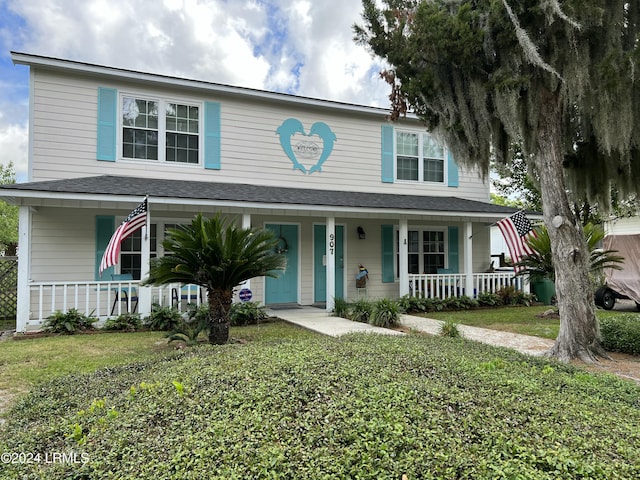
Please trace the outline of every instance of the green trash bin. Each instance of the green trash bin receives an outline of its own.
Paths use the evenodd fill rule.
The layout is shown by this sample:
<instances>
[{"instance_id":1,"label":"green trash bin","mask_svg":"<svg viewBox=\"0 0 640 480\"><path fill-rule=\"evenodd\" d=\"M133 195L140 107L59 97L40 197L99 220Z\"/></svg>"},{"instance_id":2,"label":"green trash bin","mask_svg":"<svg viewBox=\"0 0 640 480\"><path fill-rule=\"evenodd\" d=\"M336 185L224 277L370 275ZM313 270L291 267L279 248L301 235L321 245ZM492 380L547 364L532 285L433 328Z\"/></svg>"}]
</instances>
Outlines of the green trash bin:
<instances>
[{"instance_id":1,"label":"green trash bin","mask_svg":"<svg viewBox=\"0 0 640 480\"><path fill-rule=\"evenodd\" d=\"M534 281L531 285L534 293L537 297L538 301L546 305L551 305L555 296L555 284L551 279L545 279Z\"/></svg>"}]
</instances>

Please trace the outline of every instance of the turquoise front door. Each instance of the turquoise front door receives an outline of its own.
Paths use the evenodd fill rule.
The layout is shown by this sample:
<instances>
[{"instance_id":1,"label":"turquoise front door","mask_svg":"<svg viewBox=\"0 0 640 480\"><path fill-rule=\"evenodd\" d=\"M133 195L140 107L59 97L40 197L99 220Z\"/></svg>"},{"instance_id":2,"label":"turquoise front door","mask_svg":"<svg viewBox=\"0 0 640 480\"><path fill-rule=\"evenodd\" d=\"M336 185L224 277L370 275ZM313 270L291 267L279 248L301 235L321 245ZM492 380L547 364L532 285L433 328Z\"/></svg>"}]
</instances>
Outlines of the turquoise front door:
<instances>
[{"instance_id":1,"label":"turquoise front door","mask_svg":"<svg viewBox=\"0 0 640 480\"><path fill-rule=\"evenodd\" d=\"M280 239L279 248L283 249L287 260L287 266L285 271L279 274L277 278L266 277L265 288L265 304L294 303L298 303L298 254L299 244L298 225L292 225L266 224L266 228L274 232Z\"/></svg>"},{"instance_id":2,"label":"turquoise front door","mask_svg":"<svg viewBox=\"0 0 640 480\"><path fill-rule=\"evenodd\" d=\"M314 225L314 302L325 302L327 298L326 283L326 225ZM344 298L344 226L335 226L336 242L335 291L335 298Z\"/></svg>"}]
</instances>

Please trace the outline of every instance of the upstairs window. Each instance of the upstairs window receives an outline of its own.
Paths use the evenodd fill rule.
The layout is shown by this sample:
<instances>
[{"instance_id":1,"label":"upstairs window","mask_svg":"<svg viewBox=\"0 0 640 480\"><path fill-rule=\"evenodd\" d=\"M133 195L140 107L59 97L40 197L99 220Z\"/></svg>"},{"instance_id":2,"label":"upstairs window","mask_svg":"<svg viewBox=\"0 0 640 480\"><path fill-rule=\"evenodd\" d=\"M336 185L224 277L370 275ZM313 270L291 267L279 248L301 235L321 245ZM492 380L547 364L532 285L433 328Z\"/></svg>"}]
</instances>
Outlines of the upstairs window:
<instances>
[{"instance_id":1,"label":"upstairs window","mask_svg":"<svg viewBox=\"0 0 640 480\"><path fill-rule=\"evenodd\" d=\"M150 160L199 165L200 149L200 106L169 102L164 100L139 98L125 95L122 99L122 158L129 159Z\"/></svg>"},{"instance_id":2,"label":"upstairs window","mask_svg":"<svg viewBox=\"0 0 640 480\"><path fill-rule=\"evenodd\" d=\"M398 131L396 134L396 179L406 181L444 183L445 179L445 150L428 133L419 133Z\"/></svg>"}]
</instances>

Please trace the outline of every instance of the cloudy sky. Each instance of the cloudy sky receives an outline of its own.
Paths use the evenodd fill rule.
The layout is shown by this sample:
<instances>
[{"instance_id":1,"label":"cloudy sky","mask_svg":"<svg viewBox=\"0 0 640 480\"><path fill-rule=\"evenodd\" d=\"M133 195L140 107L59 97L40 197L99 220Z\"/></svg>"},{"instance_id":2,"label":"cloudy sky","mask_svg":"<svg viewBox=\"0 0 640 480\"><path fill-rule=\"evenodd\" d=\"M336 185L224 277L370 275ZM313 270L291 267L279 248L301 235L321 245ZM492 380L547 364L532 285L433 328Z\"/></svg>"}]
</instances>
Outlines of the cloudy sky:
<instances>
[{"instance_id":1,"label":"cloudy sky","mask_svg":"<svg viewBox=\"0 0 640 480\"><path fill-rule=\"evenodd\" d=\"M361 0L23 0L0 0L0 165L13 161L18 171L18 181L25 180L27 156L28 116L28 67L11 64L10 50L142 71L366 105L388 106L388 86L377 76L382 65L364 49L353 42L352 25L361 21Z\"/></svg>"}]
</instances>

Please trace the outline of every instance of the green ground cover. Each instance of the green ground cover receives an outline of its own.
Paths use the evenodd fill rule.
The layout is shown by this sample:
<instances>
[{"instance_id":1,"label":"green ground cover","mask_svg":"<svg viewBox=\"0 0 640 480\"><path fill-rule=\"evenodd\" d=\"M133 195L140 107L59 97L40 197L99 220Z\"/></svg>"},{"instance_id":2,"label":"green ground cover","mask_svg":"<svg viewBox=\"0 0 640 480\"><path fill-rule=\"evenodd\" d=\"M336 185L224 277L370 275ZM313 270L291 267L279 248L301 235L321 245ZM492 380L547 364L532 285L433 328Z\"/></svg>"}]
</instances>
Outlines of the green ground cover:
<instances>
[{"instance_id":1,"label":"green ground cover","mask_svg":"<svg viewBox=\"0 0 640 480\"><path fill-rule=\"evenodd\" d=\"M146 360L41 382L17 402L0 433L0 452L30 452L44 456L53 452L76 453L78 463L5 463L3 478L233 479L292 478L400 478L405 473L409 479L454 478L574 479L579 478L623 479L640 477L640 387L610 375L596 375L568 366L469 341L419 335L400 337L355 334L336 339L317 335L281 323L244 327L246 342L217 346L202 346L168 353L152 353Z\"/></svg>"}]
</instances>

